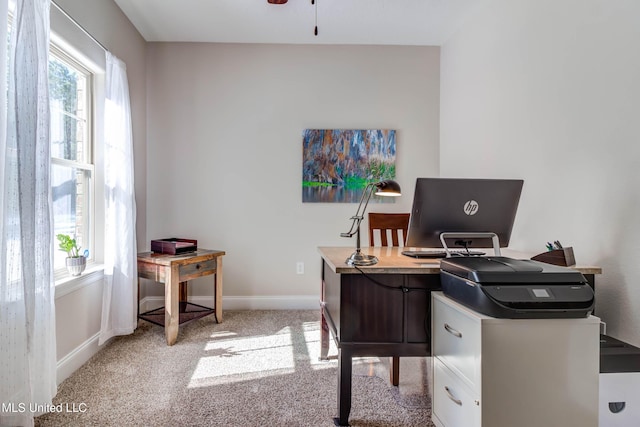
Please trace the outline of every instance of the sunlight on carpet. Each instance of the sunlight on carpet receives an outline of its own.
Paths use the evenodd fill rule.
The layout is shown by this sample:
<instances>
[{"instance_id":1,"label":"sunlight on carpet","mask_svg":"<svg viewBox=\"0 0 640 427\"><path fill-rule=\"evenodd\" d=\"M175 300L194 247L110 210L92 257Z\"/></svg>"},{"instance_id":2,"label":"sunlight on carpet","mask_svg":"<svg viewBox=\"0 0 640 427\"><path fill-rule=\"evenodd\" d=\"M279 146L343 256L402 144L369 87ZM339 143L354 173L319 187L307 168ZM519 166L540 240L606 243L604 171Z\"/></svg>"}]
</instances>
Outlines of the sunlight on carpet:
<instances>
[{"instance_id":1,"label":"sunlight on carpet","mask_svg":"<svg viewBox=\"0 0 640 427\"><path fill-rule=\"evenodd\" d=\"M189 388L204 387L219 384L267 377L292 373L296 368L296 364L302 361L295 361L291 327L285 327L274 334L268 335L259 335L238 337L236 333L228 331L219 331L211 335L211 339L205 346L205 351L208 355L199 359L188 386ZM324 360L320 360L320 325L318 321L301 323L308 360L304 361L314 370L332 369L336 367ZM362 360L354 359L354 364L377 362L377 358ZM337 355L337 348L331 339L329 354Z\"/></svg>"},{"instance_id":2,"label":"sunlight on carpet","mask_svg":"<svg viewBox=\"0 0 640 427\"><path fill-rule=\"evenodd\" d=\"M195 369L188 387L203 387L220 384L292 373L295 367L293 347L290 328L286 326L275 334L262 336L235 337L210 341L205 345L205 351L211 355L200 358Z\"/></svg>"}]
</instances>

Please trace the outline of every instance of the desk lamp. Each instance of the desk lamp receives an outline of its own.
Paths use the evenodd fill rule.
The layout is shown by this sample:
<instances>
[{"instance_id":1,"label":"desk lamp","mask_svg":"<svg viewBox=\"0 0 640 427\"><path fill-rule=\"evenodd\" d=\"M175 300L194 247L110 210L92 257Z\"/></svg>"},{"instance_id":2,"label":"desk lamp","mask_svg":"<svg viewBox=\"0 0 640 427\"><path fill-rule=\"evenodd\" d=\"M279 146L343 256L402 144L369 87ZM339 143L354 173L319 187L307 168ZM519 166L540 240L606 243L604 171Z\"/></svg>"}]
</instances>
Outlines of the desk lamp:
<instances>
[{"instance_id":1,"label":"desk lamp","mask_svg":"<svg viewBox=\"0 0 640 427\"><path fill-rule=\"evenodd\" d=\"M349 231L345 233L340 234L341 237L352 237L355 233L356 237L356 251L345 261L347 265L365 266L377 264L378 260L374 255L361 254L360 235L360 224L363 219L366 208L373 193L380 196L394 196L396 197L401 195L401 189L398 183L392 180L385 180L375 183L369 183L363 192L356 214L350 218L353 222Z\"/></svg>"}]
</instances>

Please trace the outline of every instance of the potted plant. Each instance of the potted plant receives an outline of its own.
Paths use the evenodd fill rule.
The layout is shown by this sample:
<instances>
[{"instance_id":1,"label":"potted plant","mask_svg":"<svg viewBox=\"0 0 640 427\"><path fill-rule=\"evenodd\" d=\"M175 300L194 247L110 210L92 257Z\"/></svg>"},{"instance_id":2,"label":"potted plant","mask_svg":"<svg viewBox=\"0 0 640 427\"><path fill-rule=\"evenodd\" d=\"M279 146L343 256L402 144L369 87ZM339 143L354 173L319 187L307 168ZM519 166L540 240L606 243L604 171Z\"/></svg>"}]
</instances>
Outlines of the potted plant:
<instances>
[{"instance_id":1,"label":"potted plant","mask_svg":"<svg viewBox=\"0 0 640 427\"><path fill-rule=\"evenodd\" d=\"M59 242L59 249L67 253L66 266L69 273L73 276L79 276L84 270L86 266L86 257L80 254L80 246L77 245L76 239L72 239L69 235L63 234L57 234L57 238Z\"/></svg>"}]
</instances>

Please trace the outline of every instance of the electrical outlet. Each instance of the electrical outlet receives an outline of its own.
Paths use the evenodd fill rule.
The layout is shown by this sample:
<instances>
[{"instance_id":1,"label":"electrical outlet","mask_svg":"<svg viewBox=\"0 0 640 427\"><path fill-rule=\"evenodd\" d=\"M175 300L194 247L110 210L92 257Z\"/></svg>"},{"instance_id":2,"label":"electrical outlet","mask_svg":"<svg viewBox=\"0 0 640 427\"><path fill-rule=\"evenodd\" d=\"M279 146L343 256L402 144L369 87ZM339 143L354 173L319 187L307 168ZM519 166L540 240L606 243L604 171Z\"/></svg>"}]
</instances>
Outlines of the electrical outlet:
<instances>
[{"instance_id":1,"label":"electrical outlet","mask_svg":"<svg viewBox=\"0 0 640 427\"><path fill-rule=\"evenodd\" d=\"M303 274L304 274L304 262L297 262L296 267L296 273L300 275Z\"/></svg>"}]
</instances>

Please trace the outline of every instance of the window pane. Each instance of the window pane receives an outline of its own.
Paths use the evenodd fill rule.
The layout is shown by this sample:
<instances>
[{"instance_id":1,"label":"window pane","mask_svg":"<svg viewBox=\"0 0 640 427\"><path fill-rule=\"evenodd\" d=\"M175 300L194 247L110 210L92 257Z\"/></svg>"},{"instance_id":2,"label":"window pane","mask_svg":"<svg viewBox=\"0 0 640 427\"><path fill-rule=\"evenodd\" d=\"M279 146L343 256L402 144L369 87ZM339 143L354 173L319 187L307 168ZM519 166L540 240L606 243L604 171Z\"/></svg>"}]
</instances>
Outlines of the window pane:
<instances>
[{"instance_id":1,"label":"window pane","mask_svg":"<svg viewBox=\"0 0 640 427\"><path fill-rule=\"evenodd\" d=\"M52 56L49 62L49 76L51 119L51 156L68 160L87 161L86 151L87 137L86 127L87 111L86 93L87 79L85 75L70 65Z\"/></svg>"},{"instance_id":2,"label":"window pane","mask_svg":"<svg viewBox=\"0 0 640 427\"><path fill-rule=\"evenodd\" d=\"M89 190L91 186L91 175L90 171L54 164L53 163L51 173L53 208L54 236L58 234L67 234L76 240L81 249L80 253L91 247L89 228L89 217L90 201ZM56 237L54 244L56 250L54 254L54 269L64 268L66 255L63 251L58 250L58 242Z\"/></svg>"},{"instance_id":3,"label":"window pane","mask_svg":"<svg viewBox=\"0 0 640 427\"><path fill-rule=\"evenodd\" d=\"M57 249L58 243L57 234L66 234L76 239L81 254L86 250L93 251L92 232L92 221L93 185L91 181L93 171L91 149L91 132L89 119L91 115L90 89L91 75L82 65L55 46L51 46L49 61L49 91L51 115L50 131L51 139L51 156L52 160L51 175L53 206L54 246L54 269L64 271L66 253Z\"/></svg>"}]
</instances>

